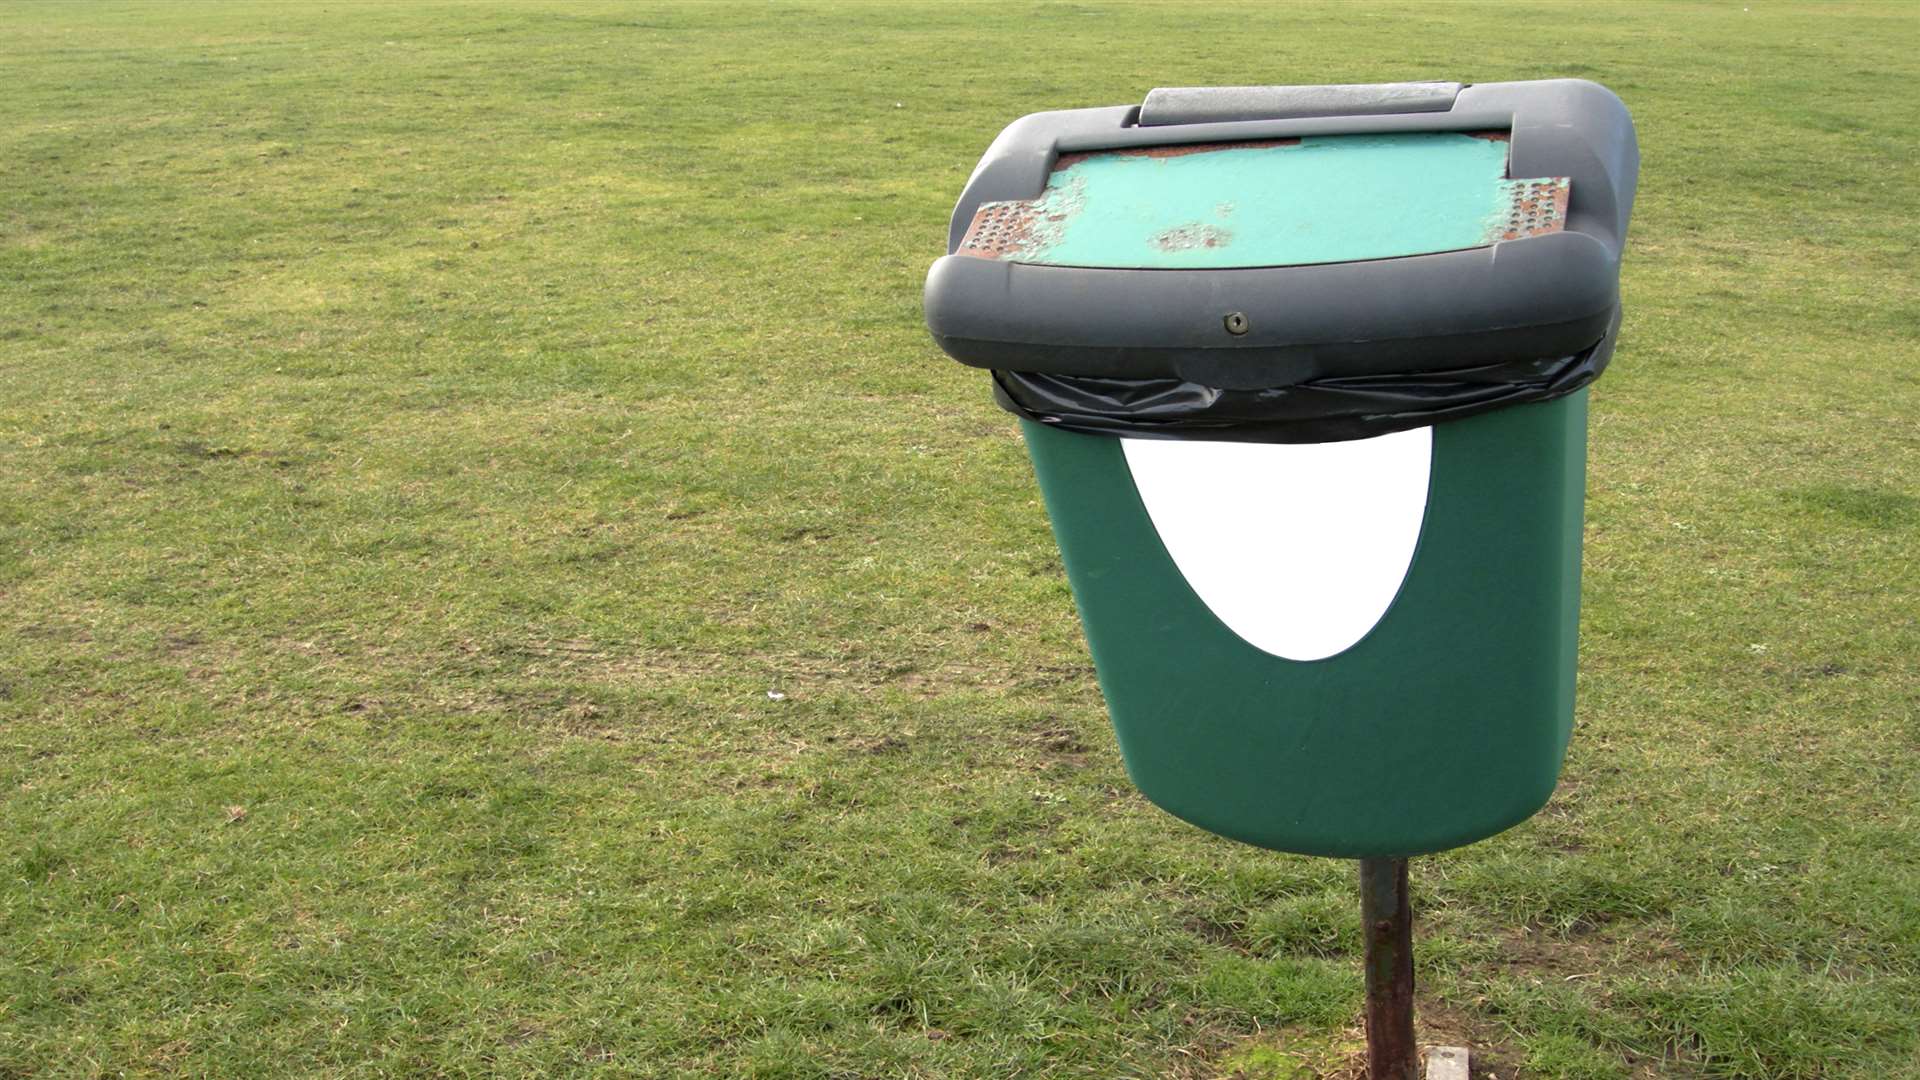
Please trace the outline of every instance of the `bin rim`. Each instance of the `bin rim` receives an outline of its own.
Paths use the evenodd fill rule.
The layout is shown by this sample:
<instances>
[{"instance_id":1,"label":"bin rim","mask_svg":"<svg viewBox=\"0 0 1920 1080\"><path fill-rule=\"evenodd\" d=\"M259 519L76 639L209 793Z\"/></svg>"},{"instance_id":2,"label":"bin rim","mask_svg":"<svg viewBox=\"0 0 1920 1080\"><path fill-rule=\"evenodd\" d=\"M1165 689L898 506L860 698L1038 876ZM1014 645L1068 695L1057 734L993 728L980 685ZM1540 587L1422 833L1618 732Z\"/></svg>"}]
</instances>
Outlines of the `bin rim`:
<instances>
[{"instance_id":1,"label":"bin rim","mask_svg":"<svg viewBox=\"0 0 1920 1080\"><path fill-rule=\"evenodd\" d=\"M1638 148L1625 106L1608 89L1583 79L1463 85L1444 111L1425 99L1416 111L1141 125L1139 105L1040 112L1012 122L994 141L972 174L950 221L948 251L929 272L925 295L926 324L943 351L971 366L1072 376L1192 379L1212 385L1280 385L1301 379L1445 368L1451 356L1483 363L1573 355L1600 343L1617 312L1619 264L1638 170ZM1042 265L956 254L982 204L1038 198L1062 154L1329 135L1474 132L1507 131L1509 177L1569 177L1572 194L1562 231L1451 251L1360 261L1227 269L1127 269ZM1221 371L1238 371L1237 382L1208 382Z\"/></svg>"}]
</instances>

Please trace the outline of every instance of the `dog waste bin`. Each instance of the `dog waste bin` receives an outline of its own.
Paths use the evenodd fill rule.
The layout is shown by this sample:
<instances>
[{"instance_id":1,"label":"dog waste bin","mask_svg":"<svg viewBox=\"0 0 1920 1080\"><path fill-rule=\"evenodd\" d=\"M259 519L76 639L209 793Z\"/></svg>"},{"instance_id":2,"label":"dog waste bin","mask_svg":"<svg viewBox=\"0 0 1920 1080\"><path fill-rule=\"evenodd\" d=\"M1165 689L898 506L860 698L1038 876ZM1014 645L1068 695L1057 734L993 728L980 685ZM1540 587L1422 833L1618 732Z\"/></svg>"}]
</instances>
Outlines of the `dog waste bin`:
<instances>
[{"instance_id":1,"label":"dog waste bin","mask_svg":"<svg viewBox=\"0 0 1920 1080\"><path fill-rule=\"evenodd\" d=\"M1275 850L1359 858L1414 855L1469 843L1526 819L1550 797L1569 736L1573 702L1588 384L1605 368L1619 323L1618 270L1638 166L1633 128L1619 99L1593 82L1555 80L1463 86L1451 83L1153 90L1142 105L1037 113L1009 125L972 173L925 291L926 323L953 358L992 371L996 398L1021 421L1129 773L1151 801L1204 829Z\"/></svg>"}]
</instances>

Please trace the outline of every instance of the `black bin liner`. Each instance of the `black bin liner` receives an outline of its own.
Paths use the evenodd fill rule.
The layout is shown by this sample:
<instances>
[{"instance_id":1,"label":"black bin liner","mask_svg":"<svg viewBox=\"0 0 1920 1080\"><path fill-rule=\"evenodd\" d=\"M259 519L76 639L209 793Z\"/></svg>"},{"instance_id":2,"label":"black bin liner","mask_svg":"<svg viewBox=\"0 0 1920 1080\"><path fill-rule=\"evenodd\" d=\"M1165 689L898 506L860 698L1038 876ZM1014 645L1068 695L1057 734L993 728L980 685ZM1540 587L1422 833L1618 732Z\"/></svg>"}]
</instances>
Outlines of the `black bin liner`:
<instances>
[{"instance_id":1,"label":"black bin liner","mask_svg":"<svg viewBox=\"0 0 1920 1080\"><path fill-rule=\"evenodd\" d=\"M1293 384L1251 389L1218 388L1175 377L1129 378L994 370L995 398L1002 407L1023 418L1071 431L1124 437L1280 443L1313 443L1354 440L1465 418L1512 405L1553 399L1576 391L1596 379L1609 361L1615 335L1611 330L1599 343L1577 354L1560 358L1503 362L1438 370L1318 377Z\"/></svg>"}]
</instances>

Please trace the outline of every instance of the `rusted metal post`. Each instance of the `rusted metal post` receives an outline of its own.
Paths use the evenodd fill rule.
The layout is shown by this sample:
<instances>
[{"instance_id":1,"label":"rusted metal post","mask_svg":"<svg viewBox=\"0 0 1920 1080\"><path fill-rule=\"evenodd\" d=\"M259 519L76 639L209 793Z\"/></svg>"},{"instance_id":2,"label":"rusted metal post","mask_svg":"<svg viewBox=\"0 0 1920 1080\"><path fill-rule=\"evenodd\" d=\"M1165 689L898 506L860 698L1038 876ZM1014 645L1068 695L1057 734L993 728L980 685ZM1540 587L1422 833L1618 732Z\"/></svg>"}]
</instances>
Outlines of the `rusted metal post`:
<instances>
[{"instance_id":1,"label":"rusted metal post","mask_svg":"<svg viewBox=\"0 0 1920 1080\"><path fill-rule=\"evenodd\" d=\"M1370 1080L1418 1080L1418 1051L1415 1041L1413 1014L1413 990L1412 919L1408 886L1408 860L1404 858L1376 858L1360 860L1363 930L1365 942L1366 1032Z\"/></svg>"}]
</instances>

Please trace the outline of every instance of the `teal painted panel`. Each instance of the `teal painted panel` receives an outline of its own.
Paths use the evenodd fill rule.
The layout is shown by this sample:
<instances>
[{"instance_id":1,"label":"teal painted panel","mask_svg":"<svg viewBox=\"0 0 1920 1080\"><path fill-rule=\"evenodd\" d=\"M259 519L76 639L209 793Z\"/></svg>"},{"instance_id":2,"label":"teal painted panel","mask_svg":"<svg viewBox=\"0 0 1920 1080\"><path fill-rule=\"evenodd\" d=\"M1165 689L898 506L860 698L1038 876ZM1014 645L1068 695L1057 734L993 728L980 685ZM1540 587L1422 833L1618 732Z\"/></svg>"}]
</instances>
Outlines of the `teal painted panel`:
<instances>
[{"instance_id":1,"label":"teal painted panel","mask_svg":"<svg viewBox=\"0 0 1920 1080\"><path fill-rule=\"evenodd\" d=\"M1173 268L1273 266L1394 257L1483 246L1503 236L1517 201L1534 185L1506 178L1507 142L1461 134L1420 134L1308 137L1295 143L1221 147L1195 152L1106 151L1075 158L1053 173L1018 250L1006 253L1013 261L1090 267Z\"/></svg>"}]
</instances>

